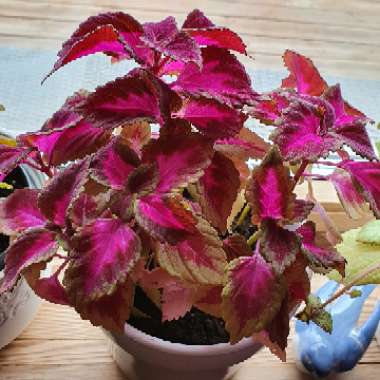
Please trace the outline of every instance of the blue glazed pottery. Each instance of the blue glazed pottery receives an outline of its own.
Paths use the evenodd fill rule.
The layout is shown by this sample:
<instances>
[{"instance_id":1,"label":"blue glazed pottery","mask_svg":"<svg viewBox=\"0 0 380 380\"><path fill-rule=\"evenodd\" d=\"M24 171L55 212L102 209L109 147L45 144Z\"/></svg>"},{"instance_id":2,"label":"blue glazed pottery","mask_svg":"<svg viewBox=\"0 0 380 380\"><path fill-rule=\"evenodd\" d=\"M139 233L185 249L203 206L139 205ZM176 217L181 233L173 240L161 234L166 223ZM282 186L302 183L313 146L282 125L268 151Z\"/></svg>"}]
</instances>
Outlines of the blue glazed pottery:
<instances>
[{"instance_id":1,"label":"blue glazed pottery","mask_svg":"<svg viewBox=\"0 0 380 380\"><path fill-rule=\"evenodd\" d=\"M356 298L352 298L348 295L344 295L328 306L327 309L331 314L333 319L333 330L332 334L327 333L320 328L313 322L309 324L297 320L295 329L296 333L294 344L297 358L297 365L303 370L311 374L316 378L324 378L331 374L348 371L352 369L359 361L368 347L375 334L378 325L380 320L380 301L377 305L370 316L361 326L356 326L363 306L368 297L374 289L376 285L366 285L353 288L361 291L362 295ZM333 281L329 281L318 290L317 294L323 302L329 298L337 289L339 285Z\"/></svg>"}]
</instances>

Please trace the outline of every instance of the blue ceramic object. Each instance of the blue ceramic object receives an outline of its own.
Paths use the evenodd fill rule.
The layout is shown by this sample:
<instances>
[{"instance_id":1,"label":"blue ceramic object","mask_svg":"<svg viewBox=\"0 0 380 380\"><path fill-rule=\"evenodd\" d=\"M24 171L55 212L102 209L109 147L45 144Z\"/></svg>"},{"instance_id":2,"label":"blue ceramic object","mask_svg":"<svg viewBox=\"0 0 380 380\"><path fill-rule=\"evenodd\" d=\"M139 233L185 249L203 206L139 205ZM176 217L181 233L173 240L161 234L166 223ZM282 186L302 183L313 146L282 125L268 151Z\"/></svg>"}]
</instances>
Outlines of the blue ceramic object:
<instances>
[{"instance_id":1,"label":"blue ceramic object","mask_svg":"<svg viewBox=\"0 0 380 380\"><path fill-rule=\"evenodd\" d=\"M350 370L356 365L363 355L374 336L380 319L380 301L370 316L362 326L358 327L357 324L363 305L368 297L374 289L376 285L366 285L353 288L361 291L362 295L356 298L352 298L348 295L344 295L327 307L333 318L333 330L332 334L328 334L312 322L309 324L297 320L295 330L296 330L295 345L298 366L310 373L316 378L322 378L326 377L332 373L344 372ZM333 281L329 281L318 290L317 294L323 302L329 298L337 289L339 285Z\"/></svg>"}]
</instances>

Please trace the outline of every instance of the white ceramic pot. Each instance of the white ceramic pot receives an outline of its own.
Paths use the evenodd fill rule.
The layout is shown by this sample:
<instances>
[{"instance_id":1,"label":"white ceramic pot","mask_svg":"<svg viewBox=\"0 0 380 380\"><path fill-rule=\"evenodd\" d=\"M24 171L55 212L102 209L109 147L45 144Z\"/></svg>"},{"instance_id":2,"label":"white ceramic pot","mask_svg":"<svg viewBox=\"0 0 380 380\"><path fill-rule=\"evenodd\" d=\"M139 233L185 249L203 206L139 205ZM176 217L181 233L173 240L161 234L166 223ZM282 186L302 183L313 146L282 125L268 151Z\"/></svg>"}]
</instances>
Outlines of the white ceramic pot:
<instances>
[{"instance_id":1,"label":"white ceramic pot","mask_svg":"<svg viewBox=\"0 0 380 380\"><path fill-rule=\"evenodd\" d=\"M226 343L211 345L188 345L169 342L146 334L131 326L126 323L124 335L106 332L109 338L109 346L113 357L119 367L126 375L129 380L221 380L229 378L233 372L237 370L238 366L230 367L249 358L257 352L262 346L253 342L252 338L246 338L234 345Z\"/></svg>"},{"instance_id":2,"label":"white ceramic pot","mask_svg":"<svg viewBox=\"0 0 380 380\"><path fill-rule=\"evenodd\" d=\"M41 301L34 293L25 280L21 278L15 287L10 291L0 296L0 349L7 345L11 342L25 329L35 316L41 303ZM43 177L37 172L27 167L22 167L22 169L26 178L30 188L40 188L43 182Z\"/></svg>"}]
</instances>

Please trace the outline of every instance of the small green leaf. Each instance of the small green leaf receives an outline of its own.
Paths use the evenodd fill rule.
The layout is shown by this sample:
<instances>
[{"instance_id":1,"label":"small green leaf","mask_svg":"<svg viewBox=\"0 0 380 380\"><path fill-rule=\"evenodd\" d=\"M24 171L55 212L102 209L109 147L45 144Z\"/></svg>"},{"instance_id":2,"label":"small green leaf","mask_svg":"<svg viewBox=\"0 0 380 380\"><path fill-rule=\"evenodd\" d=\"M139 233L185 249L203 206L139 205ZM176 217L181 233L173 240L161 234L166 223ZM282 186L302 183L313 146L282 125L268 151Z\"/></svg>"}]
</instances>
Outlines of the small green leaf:
<instances>
[{"instance_id":1,"label":"small green leaf","mask_svg":"<svg viewBox=\"0 0 380 380\"><path fill-rule=\"evenodd\" d=\"M354 289L347 294L352 298L356 298L361 297L362 293L359 289Z\"/></svg>"},{"instance_id":2,"label":"small green leaf","mask_svg":"<svg viewBox=\"0 0 380 380\"><path fill-rule=\"evenodd\" d=\"M0 105L0 111L5 111L5 107L1 104Z\"/></svg>"},{"instance_id":3,"label":"small green leaf","mask_svg":"<svg viewBox=\"0 0 380 380\"><path fill-rule=\"evenodd\" d=\"M370 244L380 245L380 220L373 220L364 225L360 230L357 236L357 240L360 242Z\"/></svg>"},{"instance_id":4,"label":"small green leaf","mask_svg":"<svg viewBox=\"0 0 380 380\"><path fill-rule=\"evenodd\" d=\"M307 300L305 308L299 313L296 316L298 319L309 324L311 320L326 332L331 334L333 326L332 318L329 312L322 308L322 304L320 300L317 296L310 294Z\"/></svg>"},{"instance_id":5,"label":"small green leaf","mask_svg":"<svg viewBox=\"0 0 380 380\"><path fill-rule=\"evenodd\" d=\"M347 284L354 280L359 273L361 273L372 266L380 262L380 245L364 243L357 240L359 235L360 229L354 229L344 233L342 236L343 239L341 243L336 246L338 251L347 261L345 270L346 274L344 280L341 275L335 270L329 273L328 276L331 279L344 284ZM380 284L380 270L372 273L356 284L356 285L375 284Z\"/></svg>"},{"instance_id":6,"label":"small green leaf","mask_svg":"<svg viewBox=\"0 0 380 380\"><path fill-rule=\"evenodd\" d=\"M4 182L0 182L0 189L11 190L13 190L13 186L10 184Z\"/></svg>"}]
</instances>

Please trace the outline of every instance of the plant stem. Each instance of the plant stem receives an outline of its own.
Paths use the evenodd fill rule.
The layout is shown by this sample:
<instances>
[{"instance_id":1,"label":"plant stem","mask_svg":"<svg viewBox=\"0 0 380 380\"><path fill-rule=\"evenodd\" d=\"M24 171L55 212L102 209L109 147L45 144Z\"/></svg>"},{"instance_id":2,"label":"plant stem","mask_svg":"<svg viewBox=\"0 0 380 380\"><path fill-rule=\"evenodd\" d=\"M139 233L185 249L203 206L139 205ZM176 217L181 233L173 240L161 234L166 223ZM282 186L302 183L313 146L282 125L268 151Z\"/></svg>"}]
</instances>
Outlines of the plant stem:
<instances>
[{"instance_id":1,"label":"plant stem","mask_svg":"<svg viewBox=\"0 0 380 380\"><path fill-rule=\"evenodd\" d=\"M238 226L240 226L244 221L248 214L250 210L250 206L249 203L246 203L246 204L243 209L243 210L240 215L236 224Z\"/></svg>"},{"instance_id":2,"label":"plant stem","mask_svg":"<svg viewBox=\"0 0 380 380\"><path fill-rule=\"evenodd\" d=\"M303 160L300 166L295 174L293 178L294 182L294 186L293 190L295 188L299 180L303 174L305 170L306 169L309 162L307 160Z\"/></svg>"},{"instance_id":3,"label":"plant stem","mask_svg":"<svg viewBox=\"0 0 380 380\"><path fill-rule=\"evenodd\" d=\"M380 270L380 262L371 266L357 275L356 277L332 296L324 302L321 306L321 308L323 308L334 301L338 298L343 295L359 282L361 280L365 278L374 272L378 270Z\"/></svg>"},{"instance_id":4,"label":"plant stem","mask_svg":"<svg viewBox=\"0 0 380 380\"><path fill-rule=\"evenodd\" d=\"M255 232L251 235L247 241L248 246L252 248L255 243L258 239L260 235L260 231L257 231Z\"/></svg>"}]
</instances>

